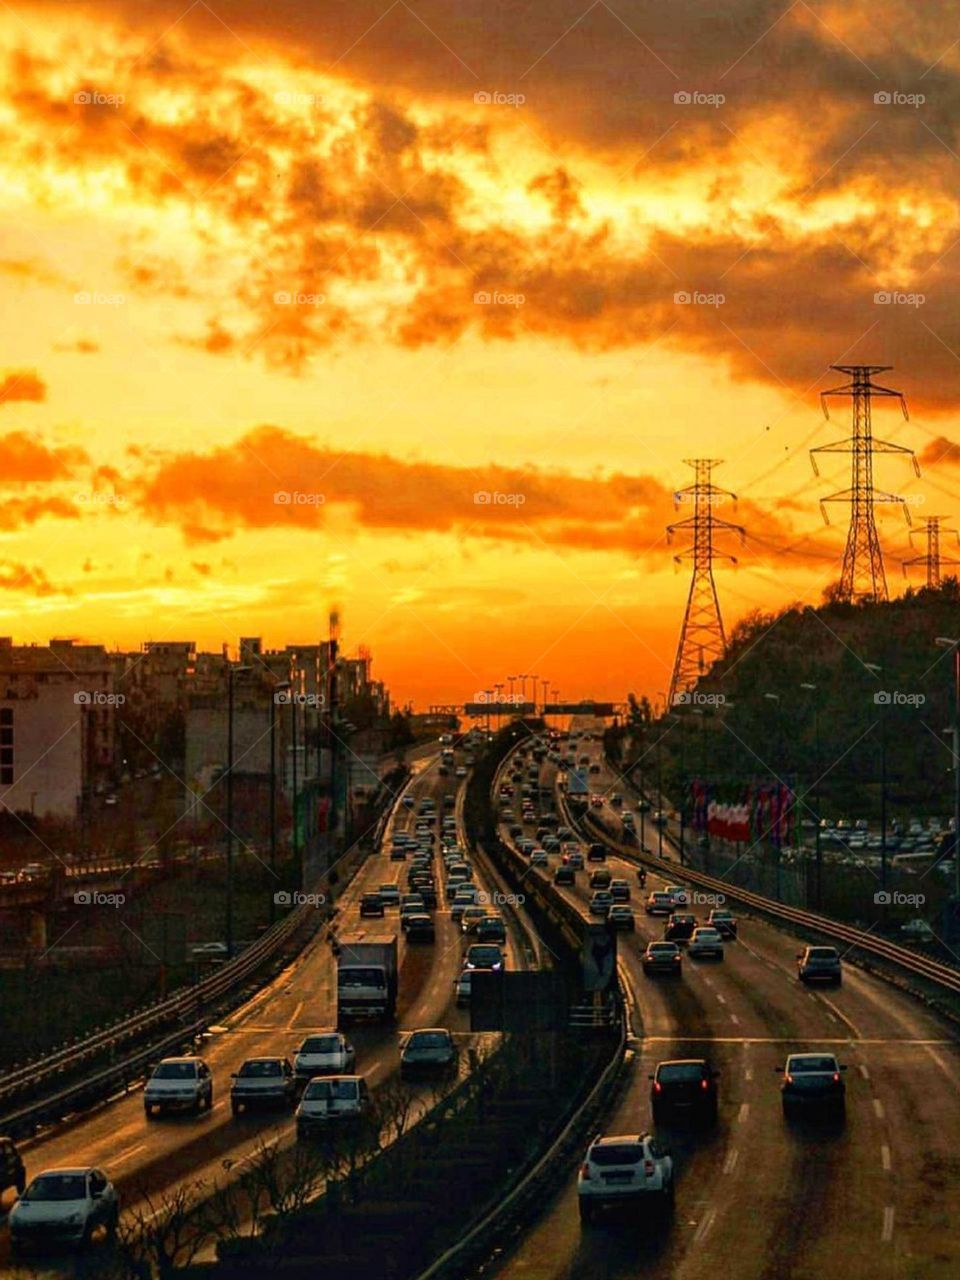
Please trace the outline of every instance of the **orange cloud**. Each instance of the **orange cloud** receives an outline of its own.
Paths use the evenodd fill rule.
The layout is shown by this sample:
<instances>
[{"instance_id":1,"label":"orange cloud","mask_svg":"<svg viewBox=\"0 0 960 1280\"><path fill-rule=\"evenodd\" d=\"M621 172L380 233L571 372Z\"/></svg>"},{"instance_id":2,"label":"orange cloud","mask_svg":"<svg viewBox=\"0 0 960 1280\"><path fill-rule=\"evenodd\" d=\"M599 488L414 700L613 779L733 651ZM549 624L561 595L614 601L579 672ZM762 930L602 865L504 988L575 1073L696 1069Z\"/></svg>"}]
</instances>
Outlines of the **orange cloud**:
<instances>
[{"instance_id":1,"label":"orange cloud","mask_svg":"<svg viewBox=\"0 0 960 1280\"><path fill-rule=\"evenodd\" d=\"M7 403L20 402L43 402L46 398L46 386L34 370L24 370L19 372L12 372L6 375L0 383L0 406Z\"/></svg>"},{"instance_id":2,"label":"orange cloud","mask_svg":"<svg viewBox=\"0 0 960 1280\"><path fill-rule=\"evenodd\" d=\"M89 460L84 450L73 446L48 447L41 441L21 431L14 431L0 437L0 480L6 483L15 482L46 482L66 479L75 474L78 466Z\"/></svg>"}]
</instances>

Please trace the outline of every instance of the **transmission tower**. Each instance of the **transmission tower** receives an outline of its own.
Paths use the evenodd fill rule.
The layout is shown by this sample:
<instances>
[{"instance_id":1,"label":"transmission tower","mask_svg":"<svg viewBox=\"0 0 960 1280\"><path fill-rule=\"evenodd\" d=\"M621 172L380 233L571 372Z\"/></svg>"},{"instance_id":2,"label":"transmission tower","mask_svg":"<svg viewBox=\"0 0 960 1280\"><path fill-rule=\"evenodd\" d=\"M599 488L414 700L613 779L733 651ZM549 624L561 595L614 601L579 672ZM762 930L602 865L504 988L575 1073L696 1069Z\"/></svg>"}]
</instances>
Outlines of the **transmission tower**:
<instances>
[{"instance_id":1,"label":"transmission tower","mask_svg":"<svg viewBox=\"0 0 960 1280\"><path fill-rule=\"evenodd\" d=\"M818 453L848 453L852 455L851 487L820 500L825 523L830 524L825 504L835 502L848 504L852 511L842 565L839 598L848 602L867 599L886 601L888 596L882 553L874 517L874 505L882 503L902 503L908 525L911 519L903 497L874 488L873 480L873 455L877 453L909 454L919 477L919 468L912 449L873 438L871 421L871 399L878 396L894 398L900 402L904 418L909 418L903 393L879 386L871 380L871 375L885 371L892 366L838 365L830 367L851 377L849 382L821 393L821 402L825 417L829 419L827 398L831 396L848 396L852 398L853 433L849 438L809 450L814 473L820 475L815 458Z\"/></svg>"},{"instance_id":2,"label":"transmission tower","mask_svg":"<svg viewBox=\"0 0 960 1280\"><path fill-rule=\"evenodd\" d=\"M693 573L677 650L669 694L669 706L675 705L677 696L692 688L700 676L716 661L725 655L726 641L713 573L713 560L721 558L737 563L733 556L722 556L714 550L714 534L719 531L736 532L744 539L744 528L716 518L714 508L724 499L736 499L736 495L711 484L711 472L720 460L702 459L688 460L684 462L695 469L694 484L675 493L675 504L678 508L682 502L692 502L694 509L692 517L667 527L668 540L680 530L692 530L692 545L674 557L678 564L686 560L693 561Z\"/></svg>"},{"instance_id":3,"label":"transmission tower","mask_svg":"<svg viewBox=\"0 0 960 1280\"><path fill-rule=\"evenodd\" d=\"M958 545L960 545L960 533L955 529L941 529L940 522L946 517L938 516L926 516L925 521L925 528L921 530L911 529L909 535L912 541L914 534L924 534L926 538L926 553L901 562L905 578L909 566L920 564L924 565L926 570L926 587L935 589L941 586L941 566L946 565L960 565L960 559L942 557L940 551L940 533L953 533L957 538Z\"/></svg>"}]
</instances>

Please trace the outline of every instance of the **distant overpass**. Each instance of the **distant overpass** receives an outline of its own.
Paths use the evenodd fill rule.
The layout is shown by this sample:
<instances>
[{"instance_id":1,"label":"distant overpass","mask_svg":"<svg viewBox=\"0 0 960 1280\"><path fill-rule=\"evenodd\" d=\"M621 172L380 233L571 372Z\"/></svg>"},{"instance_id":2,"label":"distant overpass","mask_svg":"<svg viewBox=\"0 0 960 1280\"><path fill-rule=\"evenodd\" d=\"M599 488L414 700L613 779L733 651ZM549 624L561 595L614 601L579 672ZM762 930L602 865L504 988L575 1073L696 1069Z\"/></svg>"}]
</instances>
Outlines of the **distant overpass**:
<instances>
[{"instance_id":1,"label":"distant overpass","mask_svg":"<svg viewBox=\"0 0 960 1280\"><path fill-rule=\"evenodd\" d=\"M525 717L537 715L548 716L590 716L600 718L610 718L624 714L626 709L626 703L600 702L588 699L576 702L557 702L537 704L532 701L520 701L508 694L492 695L487 699L456 704L433 705L429 709L429 714L439 716L463 716L469 718L484 718L491 715Z\"/></svg>"}]
</instances>

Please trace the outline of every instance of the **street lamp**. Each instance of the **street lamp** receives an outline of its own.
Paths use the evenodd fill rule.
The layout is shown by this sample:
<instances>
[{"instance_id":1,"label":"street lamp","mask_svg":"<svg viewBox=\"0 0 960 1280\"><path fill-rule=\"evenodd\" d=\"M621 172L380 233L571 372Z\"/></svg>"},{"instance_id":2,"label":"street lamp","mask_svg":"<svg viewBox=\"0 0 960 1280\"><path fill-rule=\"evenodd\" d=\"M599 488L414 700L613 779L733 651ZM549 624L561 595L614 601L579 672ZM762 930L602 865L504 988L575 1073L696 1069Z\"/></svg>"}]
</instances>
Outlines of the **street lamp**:
<instances>
[{"instance_id":1,"label":"street lamp","mask_svg":"<svg viewBox=\"0 0 960 1280\"><path fill-rule=\"evenodd\" d=\"M937 637L934 643L952 651L954 659L954 682L952 727L950 731L952 735L952 763L954 787L954 829L953 852L954 898L960 902L960 766L960 707L960 640L947 637Z\"/></svg>"},{"instance_id":2,"label":"street lamp","mask_svg":"<svg viewBox=\"0 0 960 1280\"><path fill-rule=\"evenodd\" d=\"M887 845L887 814L886 810L887 790L886 767L886 703L881 701L880 719L881 778L881 889L886 891L887 871L887 861L886 857ZM873 663L864 663L865 668L877 676L883 669L880 665Z\"/></svg>"},{"instance_id":3,"label":"street lamp","mask_svg":"<svg viewBox=\"0 0 960 1280\"><path fill-rule=\"evenodd\" d=\"M813 806L815 817L815 905L818 912L822 910L822 853L819 799L820 749L819 722L819 701L815 696L813 700L814 759ZM817 692L817 685L809 682L801 682L799 687L813 694Z\"/></svg>"},{"instance_id":4,"label":"street lamp","mask_svg":"<svg viewBox=\"0 0 960 1280\"><path fill-rule=\"evenodd\" d=\"M239 666L229 663L227 668L228 676L228 711L226 805L227 846L226 875L226 940L228 961L233 957L234 943L234 887L233 883L234 863L233 794L234 744L234 679L237 674L248 672L253 668L249 665Z\"/></svg>"},{"instance_id":5,"label":"street lamp","mask_svg":"<svg viewBox=\"0 0 960 1280\"><path fill-rule=\"evenodd\" d=\"M494 688L496 695L496 722L497 732L499 733L501 725L502 699L503 682L496 682Z\"/></svg>"}]
</instances>

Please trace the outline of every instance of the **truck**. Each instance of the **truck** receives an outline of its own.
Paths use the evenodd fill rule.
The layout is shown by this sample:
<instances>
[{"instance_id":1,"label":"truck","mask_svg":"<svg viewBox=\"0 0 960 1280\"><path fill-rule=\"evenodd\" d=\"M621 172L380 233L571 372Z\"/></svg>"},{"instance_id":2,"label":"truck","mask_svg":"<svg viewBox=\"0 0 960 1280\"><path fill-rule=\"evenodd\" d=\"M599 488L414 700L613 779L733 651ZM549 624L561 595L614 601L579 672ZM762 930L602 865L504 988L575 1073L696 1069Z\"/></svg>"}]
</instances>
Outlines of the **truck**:
<instances>
[{"instance_id":1,"label":"truck","mask_svg":"<svg viewBox=\"0 0 960 1280\"><path fill-rule=\"evenodd\" d=\"M343 1028L353 1020L367 1019L388 1022L393 1020L396 1010L398 967L397 936L393 934L358 932L339 937L339 953L337 959L337 1012L338 1026Z\"/></svg>"}]
</instances>

